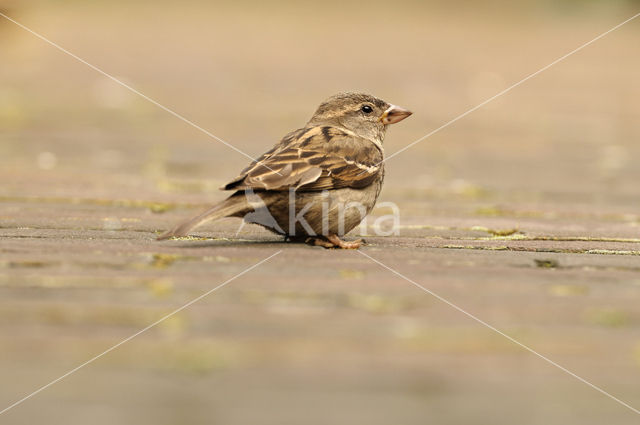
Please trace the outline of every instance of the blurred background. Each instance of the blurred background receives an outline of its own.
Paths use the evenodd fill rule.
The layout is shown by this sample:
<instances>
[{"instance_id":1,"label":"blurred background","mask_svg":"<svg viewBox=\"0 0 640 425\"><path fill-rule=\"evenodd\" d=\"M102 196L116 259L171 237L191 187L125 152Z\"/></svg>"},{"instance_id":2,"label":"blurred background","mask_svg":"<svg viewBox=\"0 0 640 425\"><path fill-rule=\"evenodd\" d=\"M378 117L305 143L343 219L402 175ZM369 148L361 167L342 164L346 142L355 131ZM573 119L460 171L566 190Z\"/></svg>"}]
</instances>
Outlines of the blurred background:
<instances>
[{"instance_id":1,"label":"blurred background","mask_svg":"<svg viewBox=\"0 0 640 425\"><path fill-rule=\"evenodd\" d=\"M387 154L399 149L632 15L640 3L619 1L429 2L416 1L353 3L257 2L59 2L2 0L2 8L8 15L255 157L289 131L302 126L322 100L339 91L364 91L415 111L413 118L390 130L386 142ZM638 25L633 22L390 161L384 199L462 196L487 196L540 202L546 200L586 204L635 201L638 195L638 148L640 104L637 55ZM146 196L164 200L167 192L201 202L203 192L219 198L216 189L248 163L247 159L4 19L0 23L2 55L0 103L2 172L21 173L22 179L5 179L2 189L6 194L49 196L135 196L143 186ZM53 175L66 183L28 188L36 180L51 181Z\"/></svg>"},{"instance_id":2,"label":"blurred background","mask_svg":"<svg viewBox=\"0 0 640 425\"><path fill-rule=\"evenodd\" d=\"M640 11L640 2L619 0L294 2L290 1L0 1L0 11L256 158L289 131L304 125L322 99L341 91L364 91L414 111L414 115L388 131L384 147L389 155ZM408 316L433 307L426 294L408 295L404 283L368 285L366 264L340 266L336 275L315 278L317 292L302 296L272 273L264 280L211 301L217 310L211 321L176 319L154 339L145 340L9 413L0 422L20 424L46 420L63 423L370 423L604 423L631 423L638 417L527 355L484 330L461 328L454 321L467 322L443 306L441 312L465 345L443 330L425 333ZM381 200L399 203L405 227L438 233L480 225L543 231L551 228L555 234L637 238L640 161L640 20L635 20L389 161ZM4 228L52 228L64 225L151 232L165 228L225 195L216 189L235 175L249 160L0 16L0 198ZM95 259L80 265L61 260L3 265L2 338L1 408L153 320L156 310L145 310L147 301L162 310L190 296L215 282L182 268L187 280L169 280L163 270L178 259L148 249L141 260L134 251L104 260L105 248L94 248ZM532 338L550 351L558 348L571 363L586 355L583 370L639 403L640 353L637 265L633 256L624 263L602 265L602 273L623 267L625 285L616 296L625 313L593 299L573 319L614 339L585 354L578 347L595 334L571 344L551 325L552 342ZM488 316L530 336L501 310L511 301L508 295L491 305L470 301ZM581 275L543 293L565 297L585 294ZM432 254L407 265L415 268L476 261ZM386 326L385 317L393 322L392 338L410 338L401 348L374 337L374 326ZM103 261L115 262L123 274L96 278L90 271ZM621 343L616 373L600 369L613 354L604 350L608 343ZM533 285L512 294L525 312ZM485 279L508 293L507 282L497 281L490 264ZM205 256L219 266L231 258L223 251ZM509 257L510 277L519 279L519 257ZM102 300L100 314L78 306ZM189 280L203 284L183 293L176 289ZM266 305L267 319L250 316L256 307ZM144 208L120 217L114 207ZM308 328L290 322L297 314L309 321ZM80 204L84 210L65 216L65 207ZM465 286L468 269L451 281ZM112 282L132 292L109 293ZM98 219L88 205L108 209ZM57 294L33 292L46 287L62 289ZM284 286L275 295L265 281ZM297 269L289 275L293 281L308 271ZM40 246L42 257L59 248ZM327 318L338 309L344 322ZM557 305L557 317L565 317L566 306ZM368 299L373 290L391 292ZM429 270L416 270L418 276L432 276ZM544 323L544 313L530 311Z\"/></svg>"}]
</instances>

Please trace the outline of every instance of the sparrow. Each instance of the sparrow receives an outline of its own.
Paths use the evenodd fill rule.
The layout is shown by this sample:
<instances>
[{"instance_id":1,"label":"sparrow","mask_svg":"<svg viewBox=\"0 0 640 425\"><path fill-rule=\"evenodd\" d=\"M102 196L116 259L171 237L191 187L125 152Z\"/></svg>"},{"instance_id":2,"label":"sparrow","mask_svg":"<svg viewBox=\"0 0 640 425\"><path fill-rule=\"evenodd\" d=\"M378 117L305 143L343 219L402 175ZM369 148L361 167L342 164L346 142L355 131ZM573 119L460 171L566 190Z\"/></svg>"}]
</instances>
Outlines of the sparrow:
<instances>
[{"instance_id":1,"label":"sparrow","mask_svg":"<svg viewBox=\"0 0 640 425\"><path fill-rule=\"evenodd\" d=\"M228 198L193 218L180 224L159 236L158 241L183 236L202 223L224 217L237 217L259 224L273 232L284 236L286 240L303 242L328 248L358 249L362 240L346 241L341 238L359 224L373 208L380 193L384 178L384 157L383 142L387 127L408 117L413 113L368 94L347 92L332 96L320 105L305 126L286 135L282 140L243 170L238 176L220 189L234 192Z\"/></svg>"}]
</instances>

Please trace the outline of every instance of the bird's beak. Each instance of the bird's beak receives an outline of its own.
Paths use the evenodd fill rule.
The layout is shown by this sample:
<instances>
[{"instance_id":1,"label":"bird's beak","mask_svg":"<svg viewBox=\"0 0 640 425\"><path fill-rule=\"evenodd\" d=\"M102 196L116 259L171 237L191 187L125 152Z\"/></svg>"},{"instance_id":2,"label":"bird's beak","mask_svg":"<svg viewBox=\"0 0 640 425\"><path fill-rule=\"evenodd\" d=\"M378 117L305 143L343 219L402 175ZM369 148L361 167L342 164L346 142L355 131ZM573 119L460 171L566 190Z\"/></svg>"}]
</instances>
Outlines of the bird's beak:
<instances>
[{"instance_id":1,"label":"bird's beak","mask_svg":"<svg viewBox=\"0 0 640 425\"><path fill-rule=\"evenodd\" d=\"M412 114L412 112L408 110L401 107L395 105L391 105L382 115L379 120L384 124L393 124L398 122L406 118Z\"/></svg>"}]
</instances>

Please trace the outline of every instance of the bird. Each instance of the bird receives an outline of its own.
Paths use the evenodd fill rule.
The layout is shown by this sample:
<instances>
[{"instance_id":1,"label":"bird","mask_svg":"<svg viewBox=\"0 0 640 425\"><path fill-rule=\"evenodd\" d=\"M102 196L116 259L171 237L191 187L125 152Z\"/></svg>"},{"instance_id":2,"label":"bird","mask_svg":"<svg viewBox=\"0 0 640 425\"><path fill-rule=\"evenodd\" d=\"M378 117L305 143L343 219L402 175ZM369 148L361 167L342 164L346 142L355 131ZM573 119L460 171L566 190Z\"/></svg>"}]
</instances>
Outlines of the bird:
<instances>
[{"instance_id":1,"label":"bird","mask_svg":"<svg viewBox=\"0 0 640 425\"><path fill-rule=\"evenodd\" d=\"M305 126L289 133L278 143L241 171L239 175L220 189L234 192L228 198L159 236L158 241L187 235L193 228L208 221L226 217L237 217L260 225L292 242L301 242L327 248L356 249L361 246L362 240L347 241L342 237L359 224L373 208L382 188L385 173L383 142L388 126L407 118L413 112L365 93L345 92L332 96L320 104Z\"/></svg>"}]
</instances>

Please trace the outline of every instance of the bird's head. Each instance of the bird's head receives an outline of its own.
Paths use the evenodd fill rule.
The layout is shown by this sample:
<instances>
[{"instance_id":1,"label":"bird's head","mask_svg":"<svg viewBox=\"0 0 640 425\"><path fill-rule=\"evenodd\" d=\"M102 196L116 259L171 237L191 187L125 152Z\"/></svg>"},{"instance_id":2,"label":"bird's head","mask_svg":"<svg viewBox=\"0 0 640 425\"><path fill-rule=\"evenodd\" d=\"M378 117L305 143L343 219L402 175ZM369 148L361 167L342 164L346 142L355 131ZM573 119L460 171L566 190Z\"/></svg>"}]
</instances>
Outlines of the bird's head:
<instances>
[{"instance_id":1,"label":"bird's head","mask_svg":"<svg viewBox=\"0 0 640 425\"><path fill-rule=\"evenodd\" d=\"M353 132L359 136L377 142L382 142L388 125L396 123L411 115L413 113L398 106L389 103L370 95L361 93L340 93L329 98L320 105L310 120L308 125L331 125L344 128Z\"/></svg>"}]
</instances>

